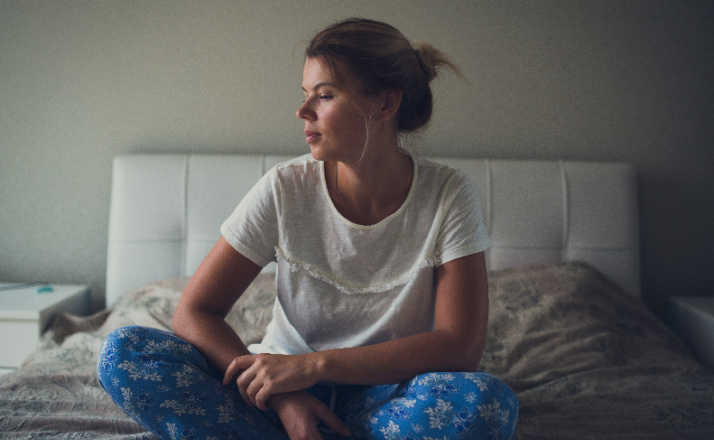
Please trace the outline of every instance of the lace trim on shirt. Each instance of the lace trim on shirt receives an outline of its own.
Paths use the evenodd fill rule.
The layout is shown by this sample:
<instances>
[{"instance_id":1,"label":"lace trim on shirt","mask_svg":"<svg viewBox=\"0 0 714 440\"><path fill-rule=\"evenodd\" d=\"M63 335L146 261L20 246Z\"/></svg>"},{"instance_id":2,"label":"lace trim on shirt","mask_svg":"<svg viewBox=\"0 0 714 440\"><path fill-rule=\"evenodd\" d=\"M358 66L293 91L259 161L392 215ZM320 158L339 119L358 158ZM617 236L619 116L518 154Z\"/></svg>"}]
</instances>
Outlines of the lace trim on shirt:
<instances>
[{"instance_id":1,"label":"lace trim on shirt","mask_svg":"<svg viewBox=\"0 0 714 440\"><path fill-rule=\"evenodd\" d=\"M325 272L316 266L287 255L287 253L279 246L275 246L276 258L284 260L288 265L291 272L305 271L312 277L331 285L341 292L349 295L354 294L358 294L377 293L391 290L399 286L407 284L409 280L414 278L418 271L426 267L435 267L440 265L440 258L436 257L426 257L419 263L414 265L407 273L400 277L387 283L371 284L366 286L362 285L356 285Z\"/></svg>"}]
</instances>

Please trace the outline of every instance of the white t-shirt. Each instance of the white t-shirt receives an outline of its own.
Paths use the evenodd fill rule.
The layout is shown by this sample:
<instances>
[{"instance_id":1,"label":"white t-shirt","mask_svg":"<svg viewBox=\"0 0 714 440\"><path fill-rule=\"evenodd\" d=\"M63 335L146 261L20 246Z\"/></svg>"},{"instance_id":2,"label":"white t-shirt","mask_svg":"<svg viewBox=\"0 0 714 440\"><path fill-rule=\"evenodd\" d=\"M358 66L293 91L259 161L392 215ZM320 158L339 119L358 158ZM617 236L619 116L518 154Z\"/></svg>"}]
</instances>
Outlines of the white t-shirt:
<instances>
[{"instance_id":1,"label":"white t-shirt","mask_svg":"<svg viewBox=\"0 0 714 440\"><path fill-rule=\"evenodd\" d=\"M273 317L261 342L247 347L253 353L298 354L329 349L368 345L432 330L435 293L435 268L448 261L485 250L490 244L482 216L478 191L474 183L462 172L409 153L413 166L413 178L407 198L398 210L374 225L357 225L341 215L329 196L325 180L324 163L307 154L275 166L264 175L241 201L221 227L221 234L237 251L260 266L277 261L277 295L273 310Z\"/></svg>"}]
</instances>

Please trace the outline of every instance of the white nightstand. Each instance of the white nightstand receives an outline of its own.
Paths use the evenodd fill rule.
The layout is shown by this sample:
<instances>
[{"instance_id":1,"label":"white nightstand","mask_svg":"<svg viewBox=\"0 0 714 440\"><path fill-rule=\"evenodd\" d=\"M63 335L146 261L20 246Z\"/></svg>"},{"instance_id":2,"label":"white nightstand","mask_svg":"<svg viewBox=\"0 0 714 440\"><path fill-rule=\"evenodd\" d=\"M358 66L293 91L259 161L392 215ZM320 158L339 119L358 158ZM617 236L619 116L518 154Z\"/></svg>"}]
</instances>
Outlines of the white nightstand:
<instances>
[{"instance_id":1,"label":"white nightstand","mask_svg":"<svg viewBox=\"0 0 714 440\"><path fill-rule=\"evenodd\" d=\"M688 341L701 361L709 366L714 367L714 297L670 297L671 308L670 312L673 326L681 337Z\"/></svg>"},{"instance_id":2,"label":"white nightstand","mask_svg":"<svg viewBox=\"0 0 714 440\"><path fill-rule=\"evenodd\" d=\"M87 286L79 285L50 285L53 291L38 293L38 289L46 285L34 285L5 290L0 290L0 374L9 372L20 366L25 357L35 350L40 336L46 328L54 314L60 312L65 312L77 315L84 315L89 312L90 304L90 291ZM1 288L17 283L0 283Z\"/></svg>"}]
</instances>

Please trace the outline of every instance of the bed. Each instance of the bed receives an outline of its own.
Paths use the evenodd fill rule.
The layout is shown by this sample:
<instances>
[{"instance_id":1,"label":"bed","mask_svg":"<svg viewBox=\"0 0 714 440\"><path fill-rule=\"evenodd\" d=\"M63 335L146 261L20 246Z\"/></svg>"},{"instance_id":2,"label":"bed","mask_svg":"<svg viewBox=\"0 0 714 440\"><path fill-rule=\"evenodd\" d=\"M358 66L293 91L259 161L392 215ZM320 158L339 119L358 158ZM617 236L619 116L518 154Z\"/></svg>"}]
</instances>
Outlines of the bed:
<instances>
[{"instance_id":1,"label":"bed","mask_svg":"<svg viewBox=\"0 0 714 440\"><path fill-rule=\"evenodd\" d=\"M487 252L490 303L488 344L480 367L504 380L517 394L521 403L517 439L714 439L714 370L697 362L688 348L644 306L640 298L637 193L635 169L625 163L477 159L432 157L467 173L478 184L493 246ZM219 236L218 226L258 178L273 165L291 157L266 154L236 154L232 155L126 155L114 159L108 244L106 298L107 308L87 317L58 315L35 350L18 371L0 377L0 438L25 439L147 439L156 438L128 418L101 390L94 375L97 356L102 337L119 326L135 324L168 329L178 298L188 279ZM275 292L273 265L266 266L226 318L247 343L259 340L268 321Z\"/></svg>"}]
</instances>

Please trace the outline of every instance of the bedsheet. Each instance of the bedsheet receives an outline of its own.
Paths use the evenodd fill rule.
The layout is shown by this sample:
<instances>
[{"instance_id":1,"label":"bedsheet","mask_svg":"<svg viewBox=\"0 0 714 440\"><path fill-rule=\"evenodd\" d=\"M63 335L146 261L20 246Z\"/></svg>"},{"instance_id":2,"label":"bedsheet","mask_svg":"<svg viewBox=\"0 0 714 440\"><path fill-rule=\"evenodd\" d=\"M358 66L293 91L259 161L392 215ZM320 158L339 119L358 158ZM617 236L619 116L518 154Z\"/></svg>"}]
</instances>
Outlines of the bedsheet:
<instances>
[{"instance_id":1,"label":"bedsheet","mask_svg":"<svg viewBox=\"0 0 714 440\"><path fill-rule=\"evenodd\" d=\"M626 294L596 270L583 263L569 263L489 272L489 336L481 367L505 381L516 393L521 401L517 439L714 439L714 371L696 361L688 348L637 299ZM125 295L112 308L84 318L59 314L43 336L39 347L25 362L20 370L0 377L0 439L156 439L128 417L106 396L96 380L95 367L101 340L112 330L123 325L145 325L167 330L186 279L158 281ZM275 294L274 279L270 274L260 274L226 317L247 344L259 340L269 319Z\"/></svg>"}]
</instances>

